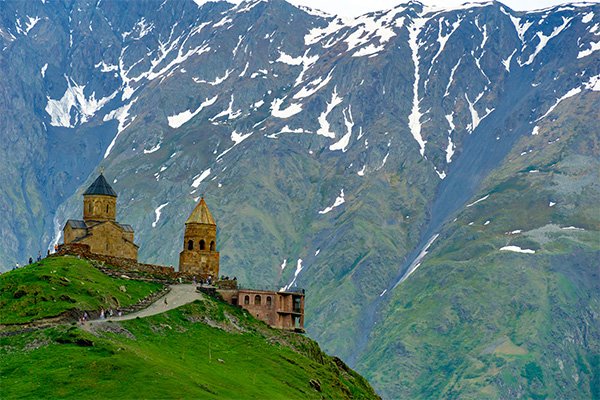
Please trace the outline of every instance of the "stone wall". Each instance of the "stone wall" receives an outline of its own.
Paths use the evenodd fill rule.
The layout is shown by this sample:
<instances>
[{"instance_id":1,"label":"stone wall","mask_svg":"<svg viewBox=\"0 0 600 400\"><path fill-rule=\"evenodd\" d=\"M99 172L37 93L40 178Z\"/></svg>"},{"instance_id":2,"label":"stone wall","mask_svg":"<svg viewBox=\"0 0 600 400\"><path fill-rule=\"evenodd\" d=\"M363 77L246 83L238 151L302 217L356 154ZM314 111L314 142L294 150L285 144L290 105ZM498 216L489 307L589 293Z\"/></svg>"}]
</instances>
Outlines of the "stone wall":
<instances>
[{"instance_id":1,"label":"stone wall","mask_svg":"<svg viewBox=\"0 0 600 400\"><path fill-rule=\"evenodd\" d=\"M128 277L143 280L175 281L181 278L186 281L191 280L191 276L177 272L171 267L149 264L138 263L137 261L130 259L98 254L92 252L89 245L80 243L72 243L60 245L58 250L54 255L60 256L63 255L72 255L91 260L96 261L93 265L101 270L105 273L112 276L120 277L124 274Z\"/></svg>"}]
</instances>

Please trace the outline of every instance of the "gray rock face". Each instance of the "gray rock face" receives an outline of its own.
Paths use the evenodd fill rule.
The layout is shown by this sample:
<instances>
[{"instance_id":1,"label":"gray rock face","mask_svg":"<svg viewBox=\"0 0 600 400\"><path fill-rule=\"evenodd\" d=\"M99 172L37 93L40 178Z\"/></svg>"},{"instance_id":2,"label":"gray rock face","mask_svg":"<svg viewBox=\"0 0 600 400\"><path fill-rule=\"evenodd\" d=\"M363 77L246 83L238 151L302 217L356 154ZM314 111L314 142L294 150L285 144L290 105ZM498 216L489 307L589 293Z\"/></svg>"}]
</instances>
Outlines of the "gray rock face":
<instances>
[{"instance_id":1,"label":"gray rock face","mask_svg":"<svg viewBox=\"0 0 600 400\"><path fill-rule=\"evenodd\" d=\"M192 1L52 1L6 2L0 12L1 125L4 145L0 147L2 194L0 201L0 256L5 270L56 241L65 219L81 215L81 194L102 167L118 195L119 219L135 227L142 261L175 266L182 243L184 221L202 193L217 221L222 272L250 285L277 287L296 285L307 288L307 323L309 332L330 351L355 364L365 349L388 293L407 272L428 241L479 195L483 181L504 164L521 139L538 133L575 96L598 103L600 64L598 60L599 5L563 6L530 13L515 12L498 2L447 10L427 8L416 1L350 20L320 14L278 0L245 2L238 5L220 2L198 6Z\"/></svg>"}]
</instances>

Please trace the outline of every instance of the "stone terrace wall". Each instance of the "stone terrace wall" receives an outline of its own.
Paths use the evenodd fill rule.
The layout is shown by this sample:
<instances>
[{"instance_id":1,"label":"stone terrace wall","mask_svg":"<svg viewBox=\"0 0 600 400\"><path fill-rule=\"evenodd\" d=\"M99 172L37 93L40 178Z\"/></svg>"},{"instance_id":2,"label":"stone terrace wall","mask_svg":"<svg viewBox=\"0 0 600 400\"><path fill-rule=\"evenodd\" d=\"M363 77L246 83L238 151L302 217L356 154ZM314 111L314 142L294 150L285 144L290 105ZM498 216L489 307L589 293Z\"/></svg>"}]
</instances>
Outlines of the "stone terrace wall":
<instances>
[{"instance_id":1,"label":"stone terrace wall","mask_svg":"<svg viewBox=\"0 0 600 400\"><path fill-rule=\"evenodd\" d=\"M53 254L55 256L72 255L95 261L94 266L109 275L118 277L125 273L129 277L143 280L174 281L180 279L187 281L191 281L192 275L174 271L174 267L169 267L157 265L140 263L130 259L123 258L92 253L89 245L78 243L60 245L57 252Z\"/></svg>"}]
</instances>

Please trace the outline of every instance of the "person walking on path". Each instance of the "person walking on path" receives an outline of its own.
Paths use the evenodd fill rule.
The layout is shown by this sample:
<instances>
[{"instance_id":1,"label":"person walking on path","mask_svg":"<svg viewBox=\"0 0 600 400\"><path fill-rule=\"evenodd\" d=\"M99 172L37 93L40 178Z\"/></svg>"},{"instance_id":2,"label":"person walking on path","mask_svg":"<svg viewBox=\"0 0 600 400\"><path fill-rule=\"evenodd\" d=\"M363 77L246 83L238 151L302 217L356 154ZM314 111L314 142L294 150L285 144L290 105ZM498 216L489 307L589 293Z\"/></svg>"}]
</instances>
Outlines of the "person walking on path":
<instances>
[{"instance_id":1,"label":"person walking on path","mask_svg":"<svg viewBox=\"0 0 600 400\"><path fill-rule=\"evenodd\" d=\"M168 305L167 297L165 295L164 302L165 306L169 306Z\"/></svg>"}]
</instances>

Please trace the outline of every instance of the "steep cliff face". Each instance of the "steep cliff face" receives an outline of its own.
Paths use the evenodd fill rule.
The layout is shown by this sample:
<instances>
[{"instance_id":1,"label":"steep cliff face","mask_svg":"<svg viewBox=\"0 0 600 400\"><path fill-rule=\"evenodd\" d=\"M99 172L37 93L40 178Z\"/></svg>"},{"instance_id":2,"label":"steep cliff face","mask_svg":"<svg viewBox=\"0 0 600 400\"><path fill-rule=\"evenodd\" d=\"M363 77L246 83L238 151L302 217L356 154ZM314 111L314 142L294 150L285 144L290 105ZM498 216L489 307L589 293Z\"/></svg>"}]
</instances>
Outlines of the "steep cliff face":
<instances>
[{"instance_id":1,"label":"steep cliff face","mask_svg":"<svg viewBox=\"0 0 600 400\"><path fill-rule=\"evenodd\" d=\"M496 2L447 10L429 8L415 2L348 20L294 7L282 1L196 4L191 1L143 2L8 2L0 14L3 109L0 119L8 144L1 149L5 165L0 175L6 195L0 197L3 221L0 253L9 261L6 268L55 239L67 217L81 214L81 193L101 165L118 194L119 219L135 226L141 260L176 265L183 238L183 222L202 193L217 220L222 271L252 285L279 286L297 285L307 288L307 326L327 350L376 374L379 369L373 345L388 355L398 332L380 327L403 324L393 305L411 279L394 286L411 272L426 274L428 253L451 244L461 250L482 233L449 238L453 219L474 208L466 206L487 194L487 189L518 173L509 168L517 162L530 163L534 152L564 155L567 170L578 159L562 137L575 131L597 148L598 132L593 111L585 119L581 110L593 110L599 100L598 5L566 6L522 14ZM598 211L591 205L597 192L592 169L584 169L577 196L552 208L565 214L561 224L577 226L575 219L585 214L589 232L598 231ZM534 230L553 222L549 213L544 221L525 211L521 216ZM566 118L562 131L552 127L559 118ZM592 242L576 251L598 251ZM577 232L561 231L567 241ZM382 380L380 390L395 390ZM524 185L522 191L535 192L537 187ZM510 218L512 208L497 211ZM547 186L548 193L555 193L559 186ZM432 285L443 279L432 275ZM486 246L491 255L500 250Z\"/></svg>"}]
</instances>

